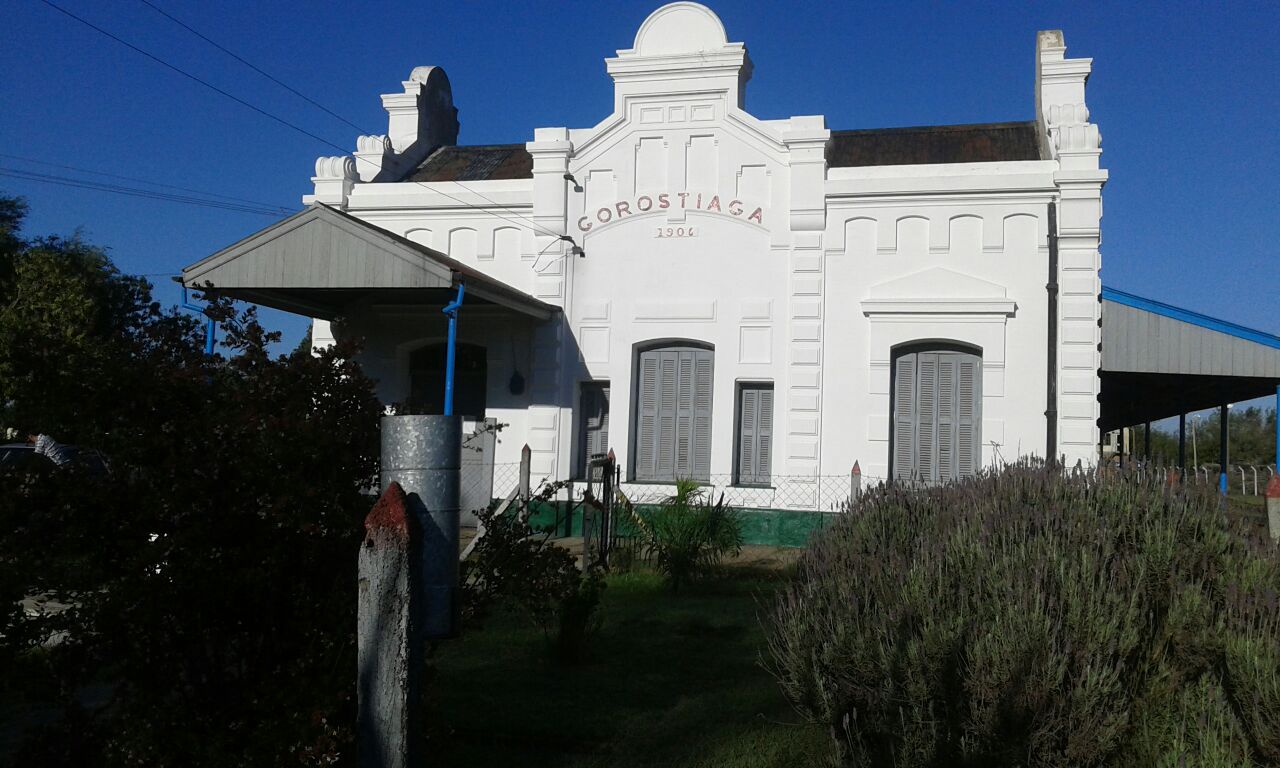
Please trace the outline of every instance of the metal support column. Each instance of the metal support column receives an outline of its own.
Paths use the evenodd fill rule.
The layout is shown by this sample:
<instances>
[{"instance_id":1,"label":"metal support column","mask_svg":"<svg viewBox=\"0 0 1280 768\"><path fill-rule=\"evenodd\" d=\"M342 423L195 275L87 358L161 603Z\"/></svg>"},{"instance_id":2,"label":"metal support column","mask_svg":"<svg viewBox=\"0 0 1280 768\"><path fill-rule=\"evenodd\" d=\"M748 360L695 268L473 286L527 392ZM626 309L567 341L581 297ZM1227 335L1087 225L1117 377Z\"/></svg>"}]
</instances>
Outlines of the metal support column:
<instances>
[{"instance_id":1,"label":"metal support column","mask_svg":"<svg viewBox=\"0 0 1280 768\"><path fill-rule=\"evenodd\" d=\"M1185 483L1186 455L1186 414L1179 414L1178 462L1179 474L1180 479Z\"/></svg>"},{"instance_id":2,"label":"metal support column","mask_svg":"<svg viewBox=\"0 0 1280 768\"><path fill-rule=\"evenodd\" d=\"M422 592L425 613L421 636L426 639L442 639L456 634L458 614L460 507L461 417L437 415L383 416L381 423L381 487L385 488L393 481L398 482L405 492L410 512L414 514L422 532L422 549L417 564L417 583Z\"/></svg>"}]
</instances>

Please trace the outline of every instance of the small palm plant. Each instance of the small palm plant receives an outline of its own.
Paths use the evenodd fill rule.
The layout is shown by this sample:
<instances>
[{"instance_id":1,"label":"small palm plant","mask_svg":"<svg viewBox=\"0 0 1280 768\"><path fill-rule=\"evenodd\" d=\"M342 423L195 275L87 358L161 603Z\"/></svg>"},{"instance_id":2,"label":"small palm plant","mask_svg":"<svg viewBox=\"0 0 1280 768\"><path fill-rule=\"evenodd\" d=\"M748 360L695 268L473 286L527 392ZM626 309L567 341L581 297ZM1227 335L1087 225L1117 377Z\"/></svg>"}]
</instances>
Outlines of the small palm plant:
<instances>
[{"instance_id":1,"label":"small palm plant","mask_svg":"<svg viewBox=\"0 0 1280 768\"><path fill-rule=\"evenodd\" d=\"M723 493L714 504L699 483L689 479L678 479L674 493L655 507L638 508L620 493L623 502L636 527L642 555L666 576L673 592L718 565L726 555L740 553L743 542L741 517L733 507L724 504Z\"/></svg>"}]
</instances>

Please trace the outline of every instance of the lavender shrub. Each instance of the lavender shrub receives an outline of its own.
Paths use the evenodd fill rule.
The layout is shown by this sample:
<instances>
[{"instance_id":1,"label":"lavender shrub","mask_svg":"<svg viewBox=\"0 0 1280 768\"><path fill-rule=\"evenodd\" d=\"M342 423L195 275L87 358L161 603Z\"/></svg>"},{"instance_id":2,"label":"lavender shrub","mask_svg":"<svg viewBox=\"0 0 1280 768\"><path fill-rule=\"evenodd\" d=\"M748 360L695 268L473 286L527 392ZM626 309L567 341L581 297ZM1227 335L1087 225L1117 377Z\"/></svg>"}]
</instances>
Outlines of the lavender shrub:
<instances>
[{"instance_id":1,"label":"lavender shrub","mask_svg":"<svg viewBox=\"0 0 1280 768\"><path fill-rule=\"evenodd\" d=\"M1244 766L1280 764L1280 562L1275 545L1227 522L1211 495L1020 464L945 487L921 491L887 487L873 492L817 537L801 559L795 580L779 594L766 621L770 644L767 664L801 715L830 729L835 764L854 766Z\"/></svg>"}]
</instances>

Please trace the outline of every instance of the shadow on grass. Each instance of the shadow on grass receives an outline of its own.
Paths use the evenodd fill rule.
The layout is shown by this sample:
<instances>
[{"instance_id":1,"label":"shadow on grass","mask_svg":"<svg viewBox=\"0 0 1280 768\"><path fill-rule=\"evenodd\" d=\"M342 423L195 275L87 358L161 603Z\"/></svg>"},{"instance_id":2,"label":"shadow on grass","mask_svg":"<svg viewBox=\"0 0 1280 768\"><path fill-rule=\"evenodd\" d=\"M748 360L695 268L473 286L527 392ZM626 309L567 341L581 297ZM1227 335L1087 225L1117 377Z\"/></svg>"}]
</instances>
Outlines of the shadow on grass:
<instances>
[{"instance_id":1,"label":"shadow on grass","mask_svg":"<svg viewBox=\"0 0 1280 768\"><path fill-rule=\"evenodd\" d=\"M693 765L718 766L814 765L824 759L826 742L819 729L800 724L771 677L758 663L764 640L757 618L758 599L783 583L777 571L736 567L673 596L657 575L642 572L611 576L602 602L602 630L590 639L590 657L575 667L551 664L545 639L518 616L497 616L484 630L455 640L438 653L431 708L431 752L442 765L605 766Z\"/></svg>"}]
</instances>

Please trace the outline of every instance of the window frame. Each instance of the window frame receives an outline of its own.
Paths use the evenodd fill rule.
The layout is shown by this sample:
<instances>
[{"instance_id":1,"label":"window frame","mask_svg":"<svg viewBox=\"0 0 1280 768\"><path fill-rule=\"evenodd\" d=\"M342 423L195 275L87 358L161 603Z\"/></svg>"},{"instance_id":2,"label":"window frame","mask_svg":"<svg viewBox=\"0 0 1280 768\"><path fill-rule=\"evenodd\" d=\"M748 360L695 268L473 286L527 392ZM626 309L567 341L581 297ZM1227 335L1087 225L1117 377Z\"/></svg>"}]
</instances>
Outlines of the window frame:
<instances>
[{"instance_id":1,"label":"window frame","mask_svg":"<svg viewBox=\"0 0 1280 768\"><path fill-rule=\"evenodd\" d=\"M574 408L576 428L575 436L578 443L576 451L574 476L578 479L586 479L588 475L589 463L591 456L588 452L587 435L587 414L584 407L585 396L588 390L593 389L605 393L605 412L606 418L610 415L612 398L610 393L611 381L607 379L587 379L579 382L577 401L577 408ZM604 427L607 436L611 424ZM606 452L612 446L606 445Z\"/></svg>"},{"instance_id":2,"label":"window frame","mask_svg":"<svg viewBox=\"0 0 1280 768\"><path fill-rule=\"evenodd\" d=\"M643 372L642 364L646 354L667 351L675 352L688 351L708 353L710 362L706 395L706 477L699 476L695 470L686 478L702 484L710 483L711 458L714 453L713 445L712 422L714 414L715 372L715 345L707 342L683 338L665 338L633 344L632 364L630 380L631 392L629 435L628 482L671 486L678 479L687 479L677 473L670 477L660 477L655 470L654 476L641 477L642 451L641 433L644 406L641 392ZM688 438L692 451L697 449L692 443L696 437L697 421L696 359L694 389L690 396L695 403ZM677 421L674 439L678 447L680 437L679 426ZM689 465L696 467L698 459L691 451ZM654 455L653 460L656 469L661 457ZM673 465L678 465L678 455L673 460ZM661 387L660 372L657 386ZM676 376L680 372L677 365ZM679 397L678 388L675 397Z\"/></svg>"},{"instance_id":3,"label":"window frame","mask_svg":"<svg viewBox=\"0 0 1280 768\"><path fill-rule=\"evenodd\" d=\"M957 427L960 419L960 402L957 398L952 423L957 450L956 455L957 470L954 477L949 480L941 479L942 472L938 470L939 479L898 478L896 462L898 443L897 439L899 414L897 400L899 391L898 380L899 359L909 355L917 355L912 396L919 402L919 355L931 353L956 353L976 357L977 365L973 391L973 410L971 417L973 434L972 461L974 474L983 467L982 454L983 372L986 363L981 346L953 340L915 340L891 347L890 364L888 447L888 482L928 487L968 477L962 468L958 450L960 431ZM911 420L916 442L919 438L919 414L917 409ZM935 424L942 424L941 414L934 414ZM941 447L935 459L941 460ZM915 463L919 464L918 447Z\"/></svg>"},{"instance_id":4,"label":"window frame","mask_svg":"<svg viewBox=\"0 0 1280 768\"><path fill-rule=\"evenodd\" d=\"M768 391L774 398L771 404L771 416L776 416L776 404L775 385L772 380L743 380L736 382L735 390L734 433L734 447L732 469L732 486L746 488L773 488L772 461L773 424L769 424L768 439L770 443L769 463L766 482L743 482L741 462L742 454L741 448L743 437L743 395L747 390ZM760 447L757 441L757 454Z\"/></svg>"}]
</instances>

